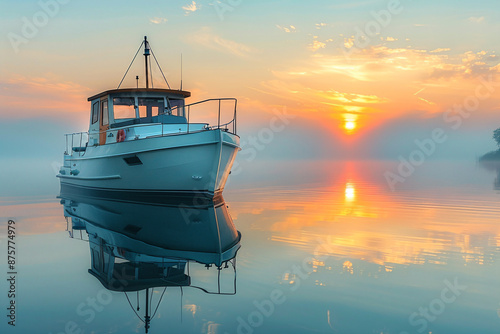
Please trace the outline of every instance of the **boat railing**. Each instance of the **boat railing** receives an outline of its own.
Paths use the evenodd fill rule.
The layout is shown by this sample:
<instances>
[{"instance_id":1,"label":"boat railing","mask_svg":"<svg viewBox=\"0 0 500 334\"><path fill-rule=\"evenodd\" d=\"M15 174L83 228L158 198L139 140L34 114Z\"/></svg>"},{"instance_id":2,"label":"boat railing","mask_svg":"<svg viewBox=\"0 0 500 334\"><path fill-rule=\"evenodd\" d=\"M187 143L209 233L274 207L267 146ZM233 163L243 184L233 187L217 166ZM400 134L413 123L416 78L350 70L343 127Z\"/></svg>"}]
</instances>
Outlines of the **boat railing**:
<instances>
[{"instance_id":1,"label":"boat railing","mask_svg":"<svg viewBox=\"0 0 500 334\"><path fill-rule=\"evenodd\" d=\"M196 102L185 106L179 107L175 107L169 110L172 113L180 114L181 108L187 120L187 132L190 132L189 124L192 119L191 114L191 109L203 104L217 103L217 126L214 121L213 124L209 124L208 129L222 129L228 132L230 132L236 135L237 133L236 121L237 119L237 98L215 98L213 99L208 99ZM230 108L225 109L229 111L231 120L225 123L221 123L221 113L222 105L223 101L231 101Z\"/></svg>"},{"instance_id":2,"label":"boat railing","mask_svg":"<svg viewBox=\"0 0 500 334\"><path fill-rule=\"evenodd\" d=\"M233 127L233 131L232 133L236 134L234 128L235 119L231 120L231 121L224 124L220 124L216 126L208 126L207 129L211 130L218 129L222 129L228 133L230 129L232 125Z\"/></svg>"},{"instance_id":3,"label":"boat railing","mask_svg":"<svg viewBox=\"0 0 500 334\"><path fill-rule=\"evenodd\" d=\"M161 123L161 135L159 132L158 136L166 136L183 134L218 129L237 135L236 119L237 113L237 98L216 98L199 101L185 106L168 109L165 114L170 114L185 115L187 122L186 127L184 131L174 133L170 131L165 132L164 127L166 124ZM66 146L65 155L76 155L81 156L85 154L89 140L89 132L79 132L75 133L66 134ZM202 129L199 127L193 127L193 124L207 124L207 122L191 122L196 115L194 117L196 107L201 105L205 106L210 103L217 103L217 121L214 120ZM108 129L92 132L92 136L100 137L101 133L106 133L106 137L113 137L119 128ZM127 126L127 128L154 126L158 126L158 123L144 123ZM225 106L224 110L226 115L222 115L223 104L226 100L230 102L229 107ZM220 122L224 119L223 116L226 117L226 122ZM227 116L229 112L229 117Z\"/></svg>"},{"instance_id":4,"label":"boat railing","mask_svg":"<svg viewBox=\"0 0 500 334\"><path fill-rule=\"evenodd\" d=\"M65 155L72 155L76 153L80 156L85 153L89 138L89 132L79 132L77 133L71 133L65 135L66 139Z\"/></svg>"}]
</instances>

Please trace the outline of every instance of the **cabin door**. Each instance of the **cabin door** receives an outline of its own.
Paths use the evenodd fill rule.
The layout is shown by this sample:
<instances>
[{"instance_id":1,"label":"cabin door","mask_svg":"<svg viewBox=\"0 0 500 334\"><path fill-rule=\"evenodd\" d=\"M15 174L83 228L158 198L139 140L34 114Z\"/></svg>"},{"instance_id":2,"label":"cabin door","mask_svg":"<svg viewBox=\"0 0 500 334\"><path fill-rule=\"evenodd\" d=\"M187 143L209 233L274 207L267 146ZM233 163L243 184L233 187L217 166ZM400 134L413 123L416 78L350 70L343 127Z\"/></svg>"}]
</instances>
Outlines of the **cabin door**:
<instances>
[{"instance_id":1,"label":"cabin door","mask_svg":"<svg viewBox=\"0 0 500 334\"><path fill-rule=\"evenodd\" d=\"M101 101L100 115L100 124L99 131L100 129L99 143L100 145L104 145L106 143L107 131L109 128L109 123L108 104L108 100L107 99Z\"/></svg>"}]
</instances>

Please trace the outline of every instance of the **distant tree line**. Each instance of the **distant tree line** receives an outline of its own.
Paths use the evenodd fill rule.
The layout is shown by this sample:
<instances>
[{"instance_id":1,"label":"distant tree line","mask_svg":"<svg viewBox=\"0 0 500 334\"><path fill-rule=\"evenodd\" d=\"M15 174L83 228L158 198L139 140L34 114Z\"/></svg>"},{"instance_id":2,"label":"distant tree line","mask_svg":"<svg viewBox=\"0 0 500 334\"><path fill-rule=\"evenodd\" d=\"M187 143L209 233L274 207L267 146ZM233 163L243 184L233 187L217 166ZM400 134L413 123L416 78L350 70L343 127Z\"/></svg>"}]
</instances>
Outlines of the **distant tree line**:
<instances>
[{"instance_id":1,"label":"distant tree line","mask_svg":"<svg viewBox=\"0 0 500 334\"><path fill-rule=\"evenodd\" d=\"M500 128L499 128L493 131L493 138L497 144L499 148L496 150L485 154L480 157L479 160L484 166L488 168L489 167L495 169L499 171L499 190L500 188L500 164L499 166L500 158Z\"/></svg>"},{"instance_id":2,"label":"distant tree line","mask_svg":"<svg viewBox=\"0 0 500 334\"><path fill-rule=\"evenodd\" d=\"M500 128L499 128L495 130L494 130L493 134L493 138L496 142L500 149Z\"/></svg>"}]
</instances>

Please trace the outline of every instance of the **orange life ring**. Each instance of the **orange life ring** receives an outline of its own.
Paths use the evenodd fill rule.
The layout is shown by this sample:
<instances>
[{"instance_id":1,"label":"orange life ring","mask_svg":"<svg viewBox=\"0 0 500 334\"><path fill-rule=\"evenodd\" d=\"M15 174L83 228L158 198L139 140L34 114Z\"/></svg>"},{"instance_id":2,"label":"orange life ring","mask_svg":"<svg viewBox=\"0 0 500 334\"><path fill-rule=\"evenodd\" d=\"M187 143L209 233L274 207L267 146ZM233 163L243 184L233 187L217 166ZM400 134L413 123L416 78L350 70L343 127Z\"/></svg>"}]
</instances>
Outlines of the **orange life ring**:
<instances>
[{"instance_id":1,"label":"orange life ring","mask_svg":"<svg viewBox=\"0 0 500 334\"><path fill-rule=\"evenodd\" d=\"M119 142L123 142L125 139L125 131L123 129L119 129L117 133L117 137L116 141Z\"/></svg>"}]
</instances>

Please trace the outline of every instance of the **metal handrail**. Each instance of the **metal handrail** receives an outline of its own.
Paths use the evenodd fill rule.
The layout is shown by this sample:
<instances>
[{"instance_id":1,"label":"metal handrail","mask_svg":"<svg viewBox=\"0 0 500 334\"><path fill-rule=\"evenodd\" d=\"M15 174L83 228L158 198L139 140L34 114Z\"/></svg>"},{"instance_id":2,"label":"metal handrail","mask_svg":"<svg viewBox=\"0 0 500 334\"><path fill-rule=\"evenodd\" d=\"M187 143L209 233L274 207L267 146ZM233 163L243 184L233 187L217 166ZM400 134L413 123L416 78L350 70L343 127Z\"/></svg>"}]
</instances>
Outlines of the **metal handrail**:
<instances>
[{"instance_id":1,"label":"metal handrail","mask_svg":"<svg viewBox=\"0 0 500 334\"><path fill-rule=\"evenodd\" d=\"M87 140L86 145L87 145L89 138L89 133L88 131L86 132L79 132L67 134L65 134L66 140L65 155L73 155L74 151L75 139L75 135L76 137L80 136L79 141L77 138L77 142L79 142L79 147L84 147L82 146L84 139L84 135L87 135ZM71 146L69 146L69 138L71 135ZM78 151L80 157L82 155L82 151Z\"/></svg>"},{"instance_id":2,"label":"metal handrail","mask_svg":"<svg viewBox=\"0 0 500 334\"><path fill-rule=\"evenodd\" d=\"M186 132L178 133L164 133L164 124L162 123L136 124L127 126L127 128L142 126L152 126L161 125L161 136L191 133L190 128L190 115L191 107L197 105L213 101L218 101L218 108L217 125L210 126L209 123L206 129L212 130L219 129L223 129L226 131L230 131L230 125L232 124L232 133L236 135L237 133L236 123L237 109L237 98L215 98L213 99L208 99L200 101L187 105L181 107L177 106L168 110L172 113L172 111L182 108L185 112L187 107L187 115L183 115L187 118L187 128ZM91 134L100 136L103 133L107 133L111 131L116 131L119 129L115 128L113 129L101 130L90 133L89 131L66 134L66 148L65 155L73 155L74 152L75 136L80 136L79 141L79 147L82 147L84 135L87 135L87 141L85 145L88 145L89 139ZM221 124L221 101L234 101L233 119L227 123ZM78 150L79 156L80 156L86 153L84 151ZM69 142L69 136L71 136L71 146L68 146ZM198 132L201 130L197 130L194 132ZM206 124L208 123L198 123L201 124ZM162 113L161 115L166 113Z\"/></svg>"},{"instance_id":3,"label":"metal handrail","mask_svg":"<svg viewBox=\"0 0 500 334\"><path fill-rule=\"evenodd\" d=\"M234 103L233 120L227 123L223 124L222 125L222 126L227 125L233 122L234 120L233 126L232 133L236 135L237 133L236 123L237 107L237 99L235 98L214 98L212 99L208 99L196 102L182 107L185 111L187 106L187 117L186 117L188 124L188 131L187 131L189 134L189 129L190 111L192 106L208 102L214 101L218 101L218 117L217 128L221 128L220 120L221 108L221 101L234 101ZM177 106L176 107L169 109L170 113L175 110L177 110L181 107ZM210 128L214 128L213 126Z\"/></svg>"},{"instance_id":4,"label":"metal handrail","mask_svg":"<svg viewBox=\"0 0 500 334\"><path fill-rule=\"evenodd\" d=\"M208 128L212 130L212 129L225 128L223 129L228 130L228 125L236 121L234 120L236 119L234 119L229 122L222 124L218 125L217 127L213 126L209 126Z\"/></svg>"}]
</instances>

